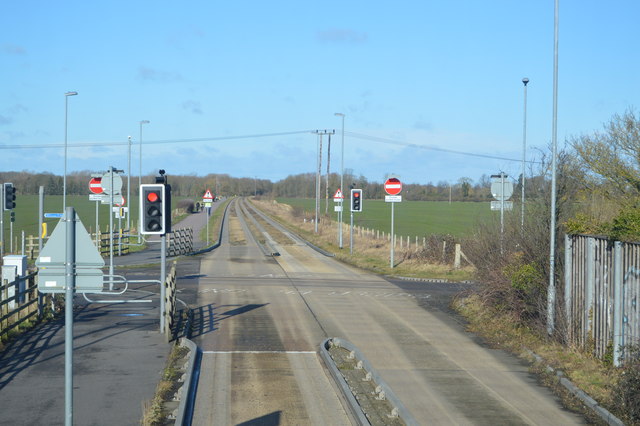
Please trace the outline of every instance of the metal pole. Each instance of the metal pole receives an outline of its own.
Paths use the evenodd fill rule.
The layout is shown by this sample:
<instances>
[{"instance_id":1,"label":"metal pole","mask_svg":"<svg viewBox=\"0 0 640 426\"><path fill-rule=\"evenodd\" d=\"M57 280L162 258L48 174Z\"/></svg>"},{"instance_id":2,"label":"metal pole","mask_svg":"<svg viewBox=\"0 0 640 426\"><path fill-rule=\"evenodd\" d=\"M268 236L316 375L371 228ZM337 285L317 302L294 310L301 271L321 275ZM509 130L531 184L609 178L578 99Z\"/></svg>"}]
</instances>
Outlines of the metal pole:
<instances>
[{"instance_id":1,"label":"metal pole","mask_svg":"<svg viewBox=\"0 0 640 426\"><path fill-rule=\"evenodd\" d=\"M342 126L341 157L341 167L340 190L344 193L344 130L345 114L341 113L335 113L336 116L341 116L342 120ZM340 202L341 208L339 214L339 248L342 249L343 247L343 229L342 224L343 220L343 216L344 198Z\"/></svg>"},{"instance_id":2,"label":"metal pole","mask_svg":"<svg viewBox=\"0 0 640 426\"><path fill-rule=\"evenodd\" d=\"M161 283L160 296L160 332L164 334L165 326L165 309L166 287L165 283L166 277L166 234L162 234L161 239L161 266L160 279Z\"/></svg>"},{"instance_id":3,"label":"metal pole","mask_svg":"<svg viewBox=\"0 0 640 426\"><path fill-rule=\"evenodd\" d=\"M504 180L505 176L504 172L500 172L501 182L501 192L500 209L501 229L500 242L501 256L504 251L504 201L505 197L504 186Z\"/></svg>"},{"instance_id":4,"label":"metal pole","mask_svg":"<svg viewBox=\"0 0 640 426\"><path fill-rule=\"evenodd\" d=\"M547 332L550 336L555 328L555 300L556 296L555 275L555 254L556 224L556 184L557 140L557 112L558 78L558 52L559 0L555 0L554 17L554 66L553 89L553 107L552 130L552 170L550 236L550 250L549 263L550 261L547 307Z\"/></svg>"},{"instance_id":5,"label":"metal pole","mask_svg":"<svg viewBox=\"0 0 640 426\"><path fill-rule=\"evenodd\" d=\"M42 251L43 245L43 227L44 205L44 186L39 186L39 206L38 221L39 249L39 253L43 252Z\"/></svg>"},{"instance_id":6,"label":"metal pole","mask_svg":"<svg viewBox=\"0 0 640 426\"><path fill-rule=\"evenodd\" d=\"M322 145L322 135L320 132L319 136L318 153L318 165L316 179L316 200L315 223L315 233L318 233L319 204L320 200L321 175L321 167Z\"/></svg>"},{"instance_id":7,"label":"metal pole","mask_svg":"<svg viewBox=\"0 0 640 426\"><path fill-rule=\"evenodd\" d=\"M141 183L142 165L142 130L143 124L147 124L151 123L147 120L143 120L139 122L140 126L139 149L139 184L138 188L140 188ZM138 244L141 244L141 242L140 223L137 227L138 229ZM141 194L139 191L139 198L138 203L140 206L140 200Z\"/></svg>"},{"instance_id":8,"label":"metal pole","mask_svg":"<svg viewBox=\"0 0 640 426\"><path fill-rule=\"evenodd\" d=\"M130 135L128 138L128 165L127 188L127 199L123 206L129 207L128 210L131 210L130 205L131 207L131 189L130 185L131 169L131 141L132 139ZM131 211L127 211L127 231L130 235L130 215Z\"/></svg>"},{"instance_id":9,"label":"metal pole","mask_svg":"<svg viewBox=\"0 0 640 426\"><path fill-rule=\"evenodd\" d=\"M14 223L11 217L11 213L13 213L14 212L10 212L10 253L12 253L14 252L13 241L13 223Z\"/></svg>"},{"instance_id":10,"label":"metal pole","mask_svg":"<svg viewBox=\"0 0 640 426\"><path fill-rule=\"evenodd\" d=\"M394 269L394 250L395 246L394 219L394 208L395 204L393 201L391 204L391 233L390 238L391 236L390 253L390 267Z\"/></svg>"},{"instance_id":11,"label":"metal pole","mask_svg":"<svg viewBox=\"0 0 640 426\"><path fill-rule=\"evenodd\" d=\"M96 240L95 238L96 243L96 247L100 250L100 237L99 216L99 201L96 201L96 226L95 230L96 234Z\"/></svg>"},{"instance_id":12,"label":"metal pole","mask_svg":"<svg viewBox=\"0 0 640 426\"><path fill-rule=\"evenodd\" d=\"M110 277L109 282L109 289L113 291L113 281L112 281L114 273L113 256L113 203L114 199L113 195L114 191L113 179L114 167L110 166L110 177L111 183L110 188L110 194L109 217L109 234L110 256L110 260L109 271Z\"/></svg>"},{"instance_id":13,"label":"metal pole","mask_svg":"<svg viewBox=\"0 0 640 426\"><path fill-rule=\"evenodd\" d=\"M206 236L207 245L208 247L209 243L209 225L210 207L205 207L205 216L206 226L206 230L207 238Z\"/></svg>"},{"instance_id":14,"label":"metal pole","mask_svg":"<svg viewBox=\"0 0 640 426\"><path fill-rule=\"evenodd\" d=\"M350 225L350 254L353 254L353 227L354 217L353 212L351 212Z\"/></svg>"},{"instance_id":15,"label":"metal pole","mask_svg":"<svg viewBox=\"0 0 640 426\"><path fill-rule=\"evenodd\" d=\"M75 228L75 209L71 206L66 208L65 213L66 238L65 261L65 348L65 426L73 426L73 300L75 288Z\"/></svg>"},{"instance_id":16,"label":"metal pole","mask_svg":"<svg viewBox=\"0 0 640 426\"><path fill-rule=\"evenodd\" d=\"M63 188L63 212L67 211L66 210L66 187L67 165L67 131L68 125L67 127L68 119L68 97L77 95L77 92L65 92L65 113L64 136L64 165Z\"/></svg>"},{"instance_id":17,"label":"metal pole","mask_svg":"<svg viewBox=\"0 0 640 426\"><path fill-rule=\"evenodd\" d=\"M521 231L524 232L525 203L525 171L526 149L526 136L527 114L527 86L529 79L525 77L522 81L524 85L524 108L523 131L523 141L522 164L521 189Z\"/></svg>"}]
</instances>

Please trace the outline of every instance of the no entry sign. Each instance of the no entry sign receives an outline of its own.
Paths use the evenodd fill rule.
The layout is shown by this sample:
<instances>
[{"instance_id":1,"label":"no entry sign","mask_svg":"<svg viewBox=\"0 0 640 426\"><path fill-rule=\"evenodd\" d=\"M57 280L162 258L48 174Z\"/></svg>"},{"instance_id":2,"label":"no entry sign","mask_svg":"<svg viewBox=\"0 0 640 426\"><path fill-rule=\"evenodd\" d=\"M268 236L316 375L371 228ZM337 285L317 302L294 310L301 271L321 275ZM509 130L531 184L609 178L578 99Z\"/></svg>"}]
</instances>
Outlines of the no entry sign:
<instances>
[{"instance_id":1,"label":"no entry sign","mask_svg":"<svg viewBox=\"0 0 640 426\"><path fill-rule=\"evenodd\" d=\"M94 194L101 194L103 193L103 189L101 185L101 178L92 178L89 183L89 190Z\"/></svg>"},{"instance_id":2,"label":"no entry sign","mask_svg":"<svg viewBox=\"0 0 640 426\"><path fill-rule=\"evenodd\" d=\"M398 195L402 190L402 184L399 179L395 178L388 178L384 184L384 189L387 194L392 195Z\"/></svg>"}]
</instances>

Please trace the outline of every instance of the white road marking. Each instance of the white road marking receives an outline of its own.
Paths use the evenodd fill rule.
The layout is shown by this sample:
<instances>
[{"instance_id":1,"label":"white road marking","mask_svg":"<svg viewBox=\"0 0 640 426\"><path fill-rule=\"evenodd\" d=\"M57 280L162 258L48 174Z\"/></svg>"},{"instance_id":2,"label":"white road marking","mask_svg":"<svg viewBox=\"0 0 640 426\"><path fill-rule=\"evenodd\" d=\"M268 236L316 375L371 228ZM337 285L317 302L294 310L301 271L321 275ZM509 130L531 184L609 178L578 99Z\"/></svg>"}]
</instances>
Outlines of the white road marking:
<instances>
[{"instance_id":1,"label":"white road marking","mask_svg":"<svg viewBox=\"0 0 640 426\"><path fill-rule=\"evenodd\" d=\"M314 351L202 351L202 354L314 354L318 353Z\"/></svg>"}]
</instances>

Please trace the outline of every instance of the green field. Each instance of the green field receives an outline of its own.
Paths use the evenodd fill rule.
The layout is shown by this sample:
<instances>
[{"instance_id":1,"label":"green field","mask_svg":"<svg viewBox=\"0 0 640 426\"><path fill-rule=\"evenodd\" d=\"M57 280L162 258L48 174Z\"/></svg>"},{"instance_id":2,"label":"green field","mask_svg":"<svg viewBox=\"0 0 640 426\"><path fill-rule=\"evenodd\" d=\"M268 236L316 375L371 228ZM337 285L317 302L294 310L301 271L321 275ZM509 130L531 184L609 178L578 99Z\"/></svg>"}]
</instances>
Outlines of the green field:
<instances>
[{"instance_id":1,"label":"green field","mask_svg":"<svg viewBox=\"0 0 640 426\"><path fill-rule=\"evenodd\" d=\"M16 199L15 220L13 227L13 235L19 239L23 229L26 236L33 235L38 235L38 195L18 195ZM90 201L88 196L67 195L67 205L74 207L87 231L94 232L96 227L96 201ZM44 213L62 213L62 195L44 195ZM99 228L105 231L109 223L109 205L98 203L99 209ZM133 200L131 207L131 220L132 228L136 226L138 219L138 196L132 196ZM9 247L10 217L9 211L4 211L5 246ZM49 236L60 219L46 219L45 219ZM172 208L176 206L178 201L186 197L172 197ZM114 227L118 228L118 219L113 218ZM122 227L126 229L126 219L122 219Z\"/></svg>"},{"instance_id":2,"label":"green field","mask_svg":"<svg viewBox=\"0 0 640 426\"><path fill-rule=\"evenodd\" d=\"M435 234L449 234L457 237L461 237L471 233L479 222L489 220L492 216L489 203L473 202L452 202L404 201L395 205L395 234L406 236L421 236ZM354 224L365 227L390 233L391 221L391 203L387 203L382 200L365 200L363 202L363 211L359 213L354 213ZM311 199L277 198L278 202L301 207L313 215L315 200ZM349 204L345 200L345 208L344 220L347 224L350 219ZM331 199L329 207L329 212L335 221L338 213L332 212L334 204ZM325 201L321 200L320 214L323 215L325 211Z\"/></svg>"}]
</instances>

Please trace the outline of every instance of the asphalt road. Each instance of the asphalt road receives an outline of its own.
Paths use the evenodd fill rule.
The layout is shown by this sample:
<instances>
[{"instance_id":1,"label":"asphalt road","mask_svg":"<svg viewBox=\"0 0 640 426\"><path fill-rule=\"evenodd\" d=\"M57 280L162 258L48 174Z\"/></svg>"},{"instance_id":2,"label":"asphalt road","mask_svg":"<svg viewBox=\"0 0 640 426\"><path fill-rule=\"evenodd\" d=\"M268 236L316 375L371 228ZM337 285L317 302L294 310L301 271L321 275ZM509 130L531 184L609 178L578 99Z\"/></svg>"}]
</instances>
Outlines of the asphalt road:
<instances>
[{"instance_id":1,"label":"asphalt road","mask_svg":"<svg viewBox=\"0 0 640 426\"><path fill-rule=\"evenodd\" d=\"M282 238L260 232L257 239L252 236L241 208L234 207L229 215L222 246L202 259L197 287L197 303L194 339L203 353L193 424L351 424L317 354L318 346L326 337L339 337L350 341L358 347L390 386L415 418L423 424L583 424L582 418L563 409L555 396L540 384L520 361L501 351L484 347L465 331L456 317L446 311L445 299L451 294L445 284L390 281L346 266L313 250L298 241L283 242ZM276 257L265 256L255 239L268 241L281 255Z\"/></svg>"}]
</instances>

